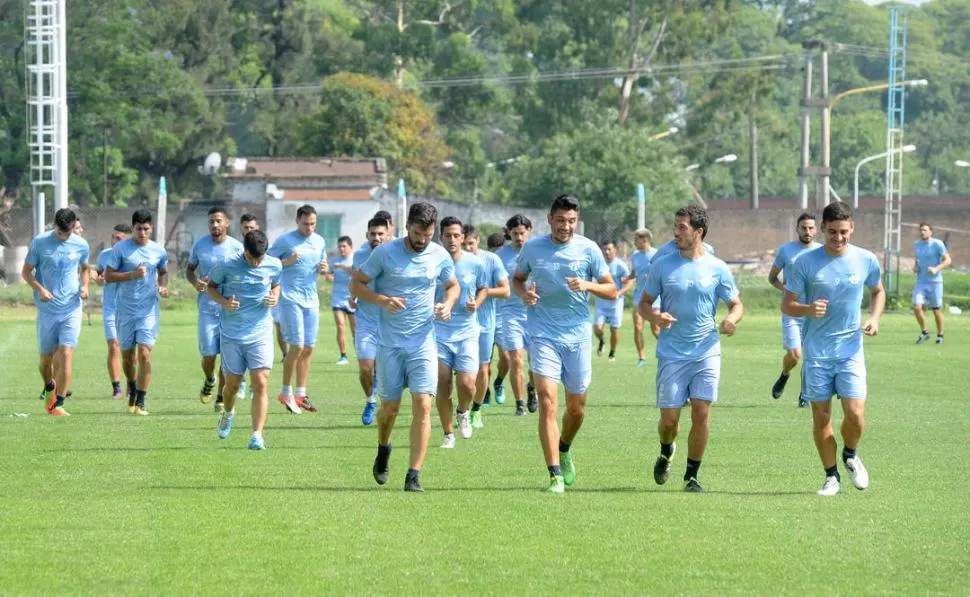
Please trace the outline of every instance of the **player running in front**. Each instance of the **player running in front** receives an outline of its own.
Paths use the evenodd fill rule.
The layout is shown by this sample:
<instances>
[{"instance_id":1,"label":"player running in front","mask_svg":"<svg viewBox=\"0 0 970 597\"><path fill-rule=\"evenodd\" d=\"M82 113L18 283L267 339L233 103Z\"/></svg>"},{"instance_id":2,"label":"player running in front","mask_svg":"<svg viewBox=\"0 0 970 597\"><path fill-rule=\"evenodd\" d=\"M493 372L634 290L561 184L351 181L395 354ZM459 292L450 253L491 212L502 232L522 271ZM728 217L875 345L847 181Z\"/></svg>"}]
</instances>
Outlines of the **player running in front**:
<instances>
[{"instance_id":1,"label":"player running in front","mask_svg":"<svg viewBox=\"0 0 970 597\"><path fill-rule=\"evenodd\" d=\"M930 337L924 313L924 304L928 304L933 312L937 331L936 344L943 344L944 324L943 307L943 285L942 270L951 265L951 258L943 242L933 237L933 227L927 223L920 223L919 228L920 239L914 242L914 252L916 259L913 270L918 276L912 295L913 310L921 332L916 343L921 344L929 341Z\"/></svg>"},{"instance_id":2,"label":"player running in front","mask_svg":"<svg viewBox=\"0 0 970 597\"><path fill-rule=\"evenodd\" d=\"M377 406L376 360L379 335L380 306L356 300L351 291L350 303L356 307L357 328L355 338L355 351L358 359L359 381L365 395L365 405L361 417L362 424L368 426L373 424ZM375 248L391 239L389 223L386 219L376 216L368 222L368 241L353 254L352 269L357 272L368 259ZM372 280L368 285L373 291L374 285Z\"/></svg>"},{"instance_id":3,"label":"player running in front","mask_svg":"<svg viewBox=\"0 0 970 597\"><path fill-rule=\"evenodd\" d=\"M637 368L641 368L647 365L645 352L644 333L644 318L640 315L638 306L648 277L650 266L658 251L651 246L653 238L652 233L649 229L644 228L636 231L634 235L634 241L636 249L631 256L631 270L623 291L628 292L632 288L634 293L633 302L634 340L638 355ZM659 337L659 328L651 324L651 331L655 338ZM659 303L654 307L659 309Z\"/></svg>"},{"instance_id":4,"label":"player running in front","mask_svg":"<svg viewBox=\"0 0 970 597\"><path fill-rule=\"evenodd\" d=\"M347 328L349 327L352 341L356 335L356 308L351 305L349 287L353 269L353 242L349 236L341 236L337 242L337 255L330 259L330 272L326 278L333 283L332 292L331 307L336 327L336 339L340 356L336 364L341 366L349 363L347 355Z\"/></svg>"},{"instance_id":5,"label":"player running in front","mask_svg":"<svg viewBox=\"0 0 970 597\"><path fill-rule=\"evenodd\" d=\"M96 265L96 283L103 287L102 304L102 320L104 336L107 343L107 368L112 386L112 398L116 400L121 399L123 395L121 384L121 351L117 336L116 297L118 285L105 283L104 274L113 246L131 236L131 226L124 224L119 224L113 227L110 243L110 247L103 249L99 254Z\"/></svg>"},{"instance_id":6,"label":"player running in front","mask_svg":"<svg viewBox=\"0 0 970 597\"><path fill-rule=\"evenodd\" d=\"M617 251L616 242L611 239L602 244L602 252L613 279L617 286L617 296L615 300L596 299L594 316L595 320L593 331L598 341L597 356L601 356L605 345L604 326L608 324L610 328L610 349L608 357L610 362L615 361L616 350L618 346L624 313L625 300L624 295L629 289L626 284L627 280L630 276L630 271L626 264L616 256Z\"/></svg>"}]
</instances>

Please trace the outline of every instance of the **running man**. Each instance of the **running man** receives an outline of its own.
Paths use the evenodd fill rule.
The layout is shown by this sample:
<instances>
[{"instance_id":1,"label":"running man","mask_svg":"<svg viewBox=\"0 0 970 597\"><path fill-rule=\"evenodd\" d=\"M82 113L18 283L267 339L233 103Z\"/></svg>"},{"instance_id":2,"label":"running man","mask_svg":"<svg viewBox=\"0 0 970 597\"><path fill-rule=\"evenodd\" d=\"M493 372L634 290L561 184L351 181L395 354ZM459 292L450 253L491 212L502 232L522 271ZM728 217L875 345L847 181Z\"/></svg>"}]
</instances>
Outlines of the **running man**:
<instances>
[{"instance_id":1,"label":"running man","mask_svg":"<svg viewBox=\"0 0 970 597\"><path fill-rule=\"evenodd\" d=\"M132 237L115 244L106 264L104 277L106 283L117 283L116 306L119 342L122 353L122 364L127 383L129 413L136 415L147 416L146 397L152 377L151 354L157 338L159 326L159 297L164 298L168 296L168 257L163 247L151 240L154 220L150 211L137 209L132 216Z\"/></svg>"},{"instance_id":2,"label":"running man","mask_svg":"<svg viewBox=\"0 0 970 597\"><path fill-rule=\"evenodd\" d=\"M598 341L597 356L602 356L605 341L604 334L604 327L607 323L610 327L610 351L608 356L609 362L614 362L622 325L625 304L624 295L629 289L626 285L627 280L630 276L630 270L624 262L616 257L617 248L615 241L609 240L603 243L602 251L611 275L617 287L617 298L613 300L597 298L595 302L595 323L593 327L593 331Z\"/></svg>"},{"instance_id":3,"label":"running man","mask_svg":"<svg viewBox=\"0 0 970 597\"><path fill-rule=\"evenodd\" d=\"M796 259L805 252L822 246L813 241L818 229L814 216L808 213L803 213L797 218L796 227L798 239L780 246L768 275L768 280L770 284L781 291L784 299L784 284L790 276ZM774 384L771 391L773 398L777 399L781 397L788 382L790 374L801 358L802 331L804 326L804 319L794 318L782 313L783 348L786 352L783 360L782 372ZM809 405L802 392L800 392L798 406L803 409ZM783 275L784 281L779 280L779 274Z\"/></svg>"},{"instance_id":4,"label":"running man","mask_svg":"<svg viewBox=\"0 0 970 597\"><path fill-rule=\"evenodd\" d=\"M259 225L256 217L252 214L246 213L241 216L240 221L240 234L243 239L250 231L259 230Z\"/></svg>"},{"instance_id":5,"label":"running man","mask_svg":"<svg viewBox=\"0 0 970 597\"><path fill-rule=\"evenodd\" d=\"M529 371L530 380L526 388L524 370L526 353L528 349L528 338L525 330L527 315L527 310L521 298L516 294L502 302L499 308L499 315L502 321L497 340L500 348L509 362L509 372L513 392L516 402L516 416L524 416L526 411L526 395L528 399L528 411L533 414L538 408L538 398ZM533 223L526 217L517 213L506 222L506 229L511 241L495 253L503 263L509 278L514 275L520 251L531 235ZM503 380L501 369L493 384L496 404L505 403Z\"/></svg>"},{"instance_id":6,"label":"running man","mask_svg":"<svg viewBox=\"0 0 970 597\"><path fill-rule=\"evenodd\" d=\"M209 297L207 290L212 271L215 267L241 255L243 251L242 243L229 235L229 218L225 208L216 206L208 210L208 225L209 235L201 237L193 243L186 269L186 279L195 289L198 294L197 299L198 314L197 323L197 338L202 370L204 378L199 397L201 404L207 404L211 401L213 388L216 382L216 361L221 351L220 341L221 337L220 325L223 309ZM218 389L214 408L217 413L223 411L225 379L221 367L218 373ZM245 396L245 387L242 391Z\"/></svg>"},{"instance_id":7,"label":"running man","mask_svg":"<svg viewBox=\"0 0 970 597\"><path fill-rule=\"evenodd\" d=\"M356 334L355 307L351 306L349 286L353 270L353 242L349 236L341 236L337 242L337 255L330 259L330 273L326 278L333 283L331 306L336 326L336 338L340 356L336 365L347 365L349 361L347 355L347 328L349 323L352 341Z\"/></svg>"},{"instance_id":8,"label":"running man","mask_svg":"<svg viewBox=\"0 0 970 597\"><path fill-rule=\"evenodd\" d=\"M506 270L500 259L492 252L491 248L499 248L505 243L501 234L495 233L488 239L498 243L498 247L493 247L490 241L490 251L479 251L480 236L473 225L465 224L464 229L465 236L464 247L466 251L482 259L485 266L485 279L487 286L487 295L483 303L478 306L477 318L480 329L479 338L479 361L480 365L476 381L475 395L472 406L471 423L473 428L482 428L484 424L481 409L485 403L489 390L491 372L490 367L495 339L497 322L495 301L508 298L511 292Z\"/></svg>"},{"instance_id":9,"label":"running man","mask_svg":"<svg viewBox=\"0 0 970 597\"><path fill-rule=\"evenodd\" d=\"M501 305L505 304L505 299L501 299L494 304L496 325L495 323L495 346L498 356L497 378L506 378L510 371L510 360L508 354L501 349L498 342L500 333L504 326L502 320ZM494 233L487 238L487 251L497 255L497 251L503 247L508 241L505 233ZM489 384L486 388L483 405L489 406L491 402L491 379L489 379ZM506 299L511 297L511 286L509 280L509 294ZM509 275L506 269L506 280ZM489 378L491 377L491 372L489 368Z\"/></svg>"},{"instance_id":10,"label":"running man","mask_svg":"<svg viewBox=\"0 0 970 597\"><path fill-rule=\"evenodd\" d=\"M836 459L837 445L832 425L832 395L840 397L844 417L841 429L843 442L842 459L855 487L861 491L869 486L869 474L857 453L864 426L864 409L867 396L867 381L862 336L876 336L885 304L885 297L878 260L871 252L850 244L854 226L852 210L847 204L837 201L826 206L822 215L823 246L804 253L795 263L790 277L786 279L782 311L789 316L806 318L802 345L804 354L803 371L805 397L811 402L813 418L813 438L825 471L825 480L818 494L832 497L840 492L840 477ZM866 322L860 322L864 286L870 291L871 316Z\"/></svg>"},{"instance_id":11,"label":"running man","mask_svg":"<svg viewBox=\"0 0 970 597\"><path fill-rule=\"evenodd\" d=\"M220 417L218 432L220 439L227 439L235 416L235 406L237 391L248 369L253 391L251 404L252 434L248 446L252 451L266 449L262 431L266 421L268 406L268 377L273 365L274 353L271 309L279 299L282 264L278 259L267 255L268 239L262 231L254 230L246 234L243 241L244 253L219 264L212 270L207 289L208 297L226 311L221 318L222 367L226 381L225 409Z\"/></svg>"},{"instance_id":12,"label":"running man","mask_svg":"<svg viewBox=\"0 0 970 597\"><path fill-rule=\"evenodd\" d=\"M359 380L366 399L365 406L361 416L362 425L368 426L373 423L377 407L377 391L375 362L377 355L379 334L380 306L364 302L356 301L352 295L349 302L357 308L356 317L355 351L357 355L359 372ZM388 221L376 215L368 223L368 242L354 253L352 264L354 272L359 270L378 246L391 239ZM372 280L368 285L371 290L375 288Z\"/></svg>"},{"instance_id":13,"label":"running man","mask_svg":"<svg viewBox=\"0 0 970 597\"><path fill-rule=\"evenodd\" d=\"M281 282L280 311L282 328L287 347L283 365L283 384L277 400L292 414L301 414L301 410L318 412L306 394L313 350L316 343L319 326L319 297L317 291L317 277L327 273L325 240L315 232L318 215L311 205L303 205L297 211L296 219L297 229L280 236L269 249L268 254L281 260L283 271ZM291 385L295 373L296 389Z\"/></svg>"},{"instance_id":14,"label":"running man","mask_svg":"<svg viewBox=\"0 0 970 597\"><path fill-rule=\"evenodd\" d=\"M599 247L587 238L575 234L579 218L580 205L577 198L561 194L552 203L548 217L551 234L533 239L522 248L511 286L527 307L528 316L526 327L530 344L530 364L539 397L539 435L550 480L547 492L561 493L576 481L576 468L570 449L584 420L588 388L591 381L591 326L589 318L589 294L608 301L617 297L617 287ZM557 419L558 385L561 381L567 395L561 435ZM534 283L527 287L530 276Z\"/></svg>"},{"instance_id":15,"label":"running man","mask_svg":"<svg viewBox=\"0 0 970 597\"><path fill-rule=\"evenodd\" d=\"M484 260L463 249L465 239L464 228L459 218L449 216L440 221L440 242L453 261L454 275L460 289L460 295L451 312L450 317L435 319L434 326L438 359L437 408L444 435L440 448L451 449L455 447L454 422L451 414L453 377L457 385L458 405L456 412L460 433L464 439L470 439L473 434L470 413L476 389L476 380L480 365L479 350L480 330L477 311L486 299L488 291ZM445 298L445 283L439 280L436 286L435 299L439 305Z\"/></svg>"},{"instance_id":16,"label":"running man","mask_svg":"<svg viewBox=\"0 0 970 597\"><path fill-rule=\"evenodd\" d=\"M411 205L408 214L405 237L389 241L375 248L370 257L354 275L350 292L363 301L380 306L378 363L379 391L382 402L378 414L378 452L371 471L379 485L387 483L391 450L391 436L405 386L409 389L412 399L412 417L410 435L410 457L404 491L423 492L419 477L430 437L430 411L437 384L436 349L433 318L448 319L459 297L460 289L454 275L454 264L445 250L432 242L437 221L437 209L429 203L419 202ZM435 305L435 280L441 281L445 288L443 301ZM374 284L373 290L367 286L372 280Z\"/></svg>"},{"instance_id":17,"label":"running man","mask_svg":"<svg viewBox=\"0 0 970 597\"><path fill-rule=\"evenodd\" d=\"M639 307L642 317L661 328L657 349L656 405L660 410L659 426L660 452L653 469L655 482L662 485L668 480L682 408L691 403L691 428L688 438L687 464L684 479L684 492L704 492L697 478L709 436L709 416L711 404L717 400L721 363L721 350L715 313L719 299L730 308L719 327L720 334L732 336L743 316L743 308L735 282L726 264L706 251L703 240L709 229L708 213L698 205L689 205L675 213L674 239L680 251L654 260ZM657 298L661 300L660 310L654 310L652 305Z\"/></svg>"},{"instance_id":18,"label":"running man","mask_svg":"<svg viewBox=\"0 0 970 597\"><path fill-rule=\"evenodd\" d=\"M644 319L640 314L638 307L648 278L650 266L657 253L657 249L652 247L653 236L649 229L644 228L636 231L634 235L635 250L631 257L631 271L623 290L628 293L632 287L634 292L633 301L634 340L638 355L637 368L641 368L647 365L645 353L644 330ZM651 324L651 332L655 338L659 337L659 328ZM659 310L659 302L653 306Z\"/></svg>"},{"instance_id":19,"label":"running man","mask_svg":"<svg viewBox=\"0 0 970 597\"><path fill-rule=\"evenodd\" d=\"M271 310L276 341L285 360L287 350L287 346L283 334L280 318L280 307L278 302ZM241 216L240 221L240 229L241 237L244 238L249 232L260 229L258 221L254 215L246 213ZM237 399L244 399L246 382L244 380L240 385L241 392L237 395Z\"/></svg>"},{"instance_id":20,"label":"running man","mask_svg":"<svg viewBox=\"0 0 970 597\"><path fill-rule=\"evenodd\" d=\"M36 326L40 358L39 370L44 386L40 398L45 401L45 408L50 415L61 417L70 416L63 406L71 385L73 353L79 339L82 317L82 301L87 300L89 287L89 246L85 240L73 232L77 216L71 209L63 208L54 213L54 230L40 234L32 239L21 274L25 282L32 288L37 312Z\"/></svg>"},{"instance_id":21,"label":"running man","mask_svg":"<svg viewBox=\"0 0 970 597\"><path fill-rule=\"evenodd\" d=\"M112 249L117 243L127 239L131 236L131 227L125 224L119 224L114 227L111 237L110 246L100 252L96 265L96 283L103 287L102 310L102 319L104 336L107 343L107 368L112 386L112 398L116 400L121 399L123 395L121 385L121 351L117 335L116 300L117 284L109 284L105 282L104 275L111 253Z\"/></svg>"},{"instance_id":22,"label":"running man","mask_svg":"<svg viewBox=\"0 0 970 597\"><path fill-rule=\"evenodd\" d=\"M933 227L927 223L920 223L919 228L920 239L914 242L914 252L916 259L913 270L918 275L912 296L913 311L921 331L916 343L921 344L929 341L930 337L927 325L923 305L927 304L933 311L937 331L936 344L943 344L944 324L943 307L943 285L942 270L951 265L951 258L943 242L933 237Z\"/></svg>"}]
</instances>

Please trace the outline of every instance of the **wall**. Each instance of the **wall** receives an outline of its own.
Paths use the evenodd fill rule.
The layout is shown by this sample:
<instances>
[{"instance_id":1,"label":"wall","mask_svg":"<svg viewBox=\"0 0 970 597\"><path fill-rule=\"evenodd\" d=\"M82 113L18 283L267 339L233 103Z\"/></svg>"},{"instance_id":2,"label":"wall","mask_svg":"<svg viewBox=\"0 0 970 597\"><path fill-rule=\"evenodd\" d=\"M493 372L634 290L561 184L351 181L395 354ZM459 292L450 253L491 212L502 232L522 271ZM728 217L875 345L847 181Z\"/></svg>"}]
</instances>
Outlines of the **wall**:
<instances>
[{"instance_id":1,"label":"wall","mask_svg":"<svg viewBox=\"0 0 970 597\"><path fill-rule=\"evenodd\" d=\"M295 212L301 205L308 204L313 206L319 216L337 215L341 216L339 235L347 235L353 240L355 247L366 240L367 223L381 207L377 201L342 201L290 202L283 200L273 200L265 202L265 223L264 228L271 240L286 232L295 229ZM327 252L333 252L336 247L327 245Z\"/></svg>"},{"instance_id":2,"label":"wall","mask_svg":"<svg viewBox=\"0 0 970 597\"><path fill-rule=\"evenodd\" d=\"M525 208L487 203L472 204L436 198L415 196L407 198L409 204L419 201L426 201L437 207L439 214L439 219L448 216L458 217L462 222L477 225L488 223L503 227L508 219L517 214L523 214L533 222L533 234L546 234L550 231L547 221L548 210L531 208ZM392 217L396 218L398 197L396 193L385 191L380 200L381 208L391 213Z\"/></svg>"}]
</instances>

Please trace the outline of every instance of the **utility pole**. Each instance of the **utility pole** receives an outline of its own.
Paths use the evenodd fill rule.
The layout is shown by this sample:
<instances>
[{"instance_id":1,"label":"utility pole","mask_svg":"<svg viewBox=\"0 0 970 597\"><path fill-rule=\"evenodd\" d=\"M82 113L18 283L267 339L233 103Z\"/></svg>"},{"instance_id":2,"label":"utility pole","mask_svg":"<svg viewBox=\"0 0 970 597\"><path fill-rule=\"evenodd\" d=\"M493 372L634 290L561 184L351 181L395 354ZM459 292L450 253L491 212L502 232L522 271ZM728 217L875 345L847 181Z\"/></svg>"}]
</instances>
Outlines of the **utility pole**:
<instances>
[{"instance_id":1,"label":"utility pole","mask_svg":"<svg viewBox=\"0 0 970 597\"><path fill-rule=\"evenodd\" d=\"M810 163L810 105L812 98L812 54L806 50L804 72L805 76L803 90L802 113L802 139L799 172L798 170L799 193L799 208L805 211L808 207L808 170Z\"/></svg>"},{"instance_id":2,"label":"utility pole","mask_svg":"<svg viewBox=\"0 0 970 597\"><path fill-rule=\"evenodd\" d=\"M818 206L820 210L830 203L831 191L830 179L831 175L830 149L831 131L831 111L829 107L829 83L828 50L827 46L823 44L821 54L821 89L823 106L821 120L822 134L821 161L822 159L821 188L822 205Z\"/></svg>"},{"instance_id":3,"label":"utility pole","mask_svg":"<svg viewBox=\"0 0 970 597\"><path fill-rule=\"evenodd\" d=\"M749 110L750 170L750 193L751 209L759 209L759 183L758 160L758 140L757 117L758 111L756 101L757 95L757 91L752 91L752 99Z\"/></svg>"},{"instance_id":4,"label":"utility pole","mask_svg":"<svg viewBox=\"0 0 970 597\"><path fill-rule=\"evenodd\" d=\"M828 43L821 41L807 41L802 44L806 54L804 91L802 103L802 143L800 167L798 171L800 198L800 206L803 210L808 208L808 179L813 178L815 185L816 207L821 208L828 204L830 193L829 183L831 172L829 149L830 125L828 114ZM822 134L822 166L812 166L810 154L811 135L810 115L813 108L821 110ZM822 98L813 97L812 78L812 50L821 50L821 86Z\"/></svg>"}]
</instances>

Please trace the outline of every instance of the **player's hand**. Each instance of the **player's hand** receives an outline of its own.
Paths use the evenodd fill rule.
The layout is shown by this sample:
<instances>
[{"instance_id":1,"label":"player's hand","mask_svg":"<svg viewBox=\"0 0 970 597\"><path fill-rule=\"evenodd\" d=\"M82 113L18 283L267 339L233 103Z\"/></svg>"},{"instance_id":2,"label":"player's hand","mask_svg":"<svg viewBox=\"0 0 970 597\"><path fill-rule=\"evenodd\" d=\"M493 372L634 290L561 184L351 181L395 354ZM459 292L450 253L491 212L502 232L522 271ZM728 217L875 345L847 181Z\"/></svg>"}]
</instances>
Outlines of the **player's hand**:
<instances>
[{"instance_id":1,"label":"player's hand","mask_svg":"<svg viewBox=\"0 0 970 597\"><path fill-rule=\"evenodd\" d=\"M927 272L931 275L935 275L938 273L939 269L936 267L929 267L928 269L927 267Z\"/></svg>"},{"instance_id":2,"label":"player's hand","mask_svg":"<svg viewBox=\"0 0 970 597\"><path fill-rule=\"evenodd\" d=\"M275 307L278 303L279 299L277 295L271 293L267 295L262 299L262 304L267 307L271 308Z\"/></svg>"},{"instance_id":3,"label":"player's hand","mask_svg":"<svg viewBox=\"0 0 970 597\"><path fill-rule=\"evenodd\" d=\"M539 296L536 291L535 285L533 284L528 286L526 291L522 297L523 302L525 305L532 306L536 305L540 297Z\"/></svg>"},{"instance_id":4,"label":"player's hand","mask_svg":"<svg viewBox=\"0 0 970 597\"><path fill-rule=\"evenodd\" d=\"M94 278L95 283L100 286L104 287L106 283L103 274L96 274Z\"/></svg>"},{"instance_id":5,"label":"player's hand","mask_svg":"<svg viewBox=\"0 0 970 597\"><path fill-rule=\"evenodd\" d=\"M160 286L158 289L158 294L163 298L168 298L169 294L169 290L168 290L167 286Z\"/></svg>"},{"instance_id":6,"label":"player's hand","mask_svg":"<svg viewBox=\"0 0 970 597\"><path fill-rule=\"evenodd\" d=\"M82 287L79 292L80 298L83 300L87 300L89 296L89 293L87 288Z\"/></svg>"},{"instance_id":7,"label":"player's hand","mask_svg":"<svg viewBox=\"0 0 970 597\"><path fill-rule=\"evenodd\" d=\"M877 336L879 329L879 325L878 321L872 319L868 319L863 325L863 333L867 336Z\"/></svg>"},{"instance_id":8,"label":"player's hand","mask_svg":"<svg viewBox=\"0 0 970 597\"><path fill-rule=\"evenodd\" d=\"M292 266L300 260L300 255L298 252L294 251L289 258L281 261L282 265L287 266Z\"/></svg>"},{"instance_id":9,"label":"player's hand","mask_svg":"<svg viewBox=\"0 0 970 597\"><path fill-rule=\"evenodd\" d=\"M820 299L813 302L811 306L812 310L808 316L814 319L820 319L826 315L827 309L828 300L824 299Z\"/></svg>"},{"instance_id":10,"label":"player's hand","mask_svg":"<svg viewBox=\"0 0 970 597\"><path fill-rule=\"evenodd\" d=\"M328 264L326 260L321 260L318 264L318 270L320 274L327 274L329 270L329 268Z\"/></svg>"},{"instance_id":11,"label":"player's hand","mask_svg":"<svg viewBox=\"0 0 970 597\"><path fill-rule=\"evenodd\" d=\"M382 307L387 311L392 314L398 313L406 308L406 299L398 297L384 297L382 303Z\"/></svg>"},{"instance_id":12,"label":"player's hand","mask_svg":"<svg viewBox=\"0 0 970 597\"><path fill-rule=\"evenodd\" d=\"M348 307L349 305L351 309L357 310L358 309L358 305L357 301L353 298L349 298L348 301Z\"/></svg>"},{"instance_id":13,"label":"player's hand","mask_svg":"<svg viewBox=\"0 0 970 597\"><path fill-rule=\"evenodd\" d=\"M736 331L736 323L726 318L721 321L720 327L720 334L728 336L733 336Z\"/></svg>"},{"instance_id":14,"label":"player's hand","mask_svg":"<svg viewBox=\"0 0 970 597\"><path fill-rule=\"evenodd\" d=\"M52 293L42 286L38 293L38 297L41 302L51 302L54 298Z\"/></svg>"},{"instance_id":15,"label":"player's hand","mask_svg":"<svg viewBox=\"0 0 970 597\"><path fill-rule=\"evenodd\" d=\"M446 321L451 319L451 309L448 308L446 304L442 303L437 303L434 307L434 317L442 321Z\"/></svg>"},{"instance_id":16,"label":"player's hand","mask_svg":"<svg viewBox=\"0 0 970 597\"><path fill-rule=\"evenodd\" d=\"M143 278L147 276L147 266L143 263L137 267L130 272L132 279Z\"/></svg>"},{"instance_id":17,"label":"player's hand","mask_svg":"<svg viewBox=\"0 0 970 597\"><path fill-rule=\"evenodd\" d=\"M577 292L582 292L587 290L588 285L588 281L577 277L566 277L565 279L570 290Z\"/></svg>"},{"instance_id":18,"label":"player's hand","mask_svg":"<svg viewBox=\"0 0 970 597\"><path fill-rule=\"evenodd\" d=\"M240 304L235 295L234 295L229 298L228 302L224 306L225 309L231 312L235 312L239 308Z\"/></svg>"},{"instance_id":19,"label":"player's hand","mask_svg":"<svg viewBox=\"0 0 970 597\"><path fill-rule=\"evenodd\" d=\"M667 312L654 312L654 316L652 323L663 329L669 329L677 320L674 316Z\"/></svg>"},{"instance_id":20,"label":"player's hand","mask_svg":"<svg viewBox=\"0 0 970 597\"><path fill-rule=\"evenodd\" d=\"M207 278L197 278L194 286L197 292L201 293L206 291L206 288L208 284Z\"/></svg>"},{"instance_id":21,"label":"player's hand","mask_svg":"<svg viewBox=\"0 0 970 597\"><path fill-rule=\"evenodd\" d=\"M465 309L470 313L474 313L478 309L478 305L475 297L471 297L466 303Z\"/></svg>"}]
</instances>

